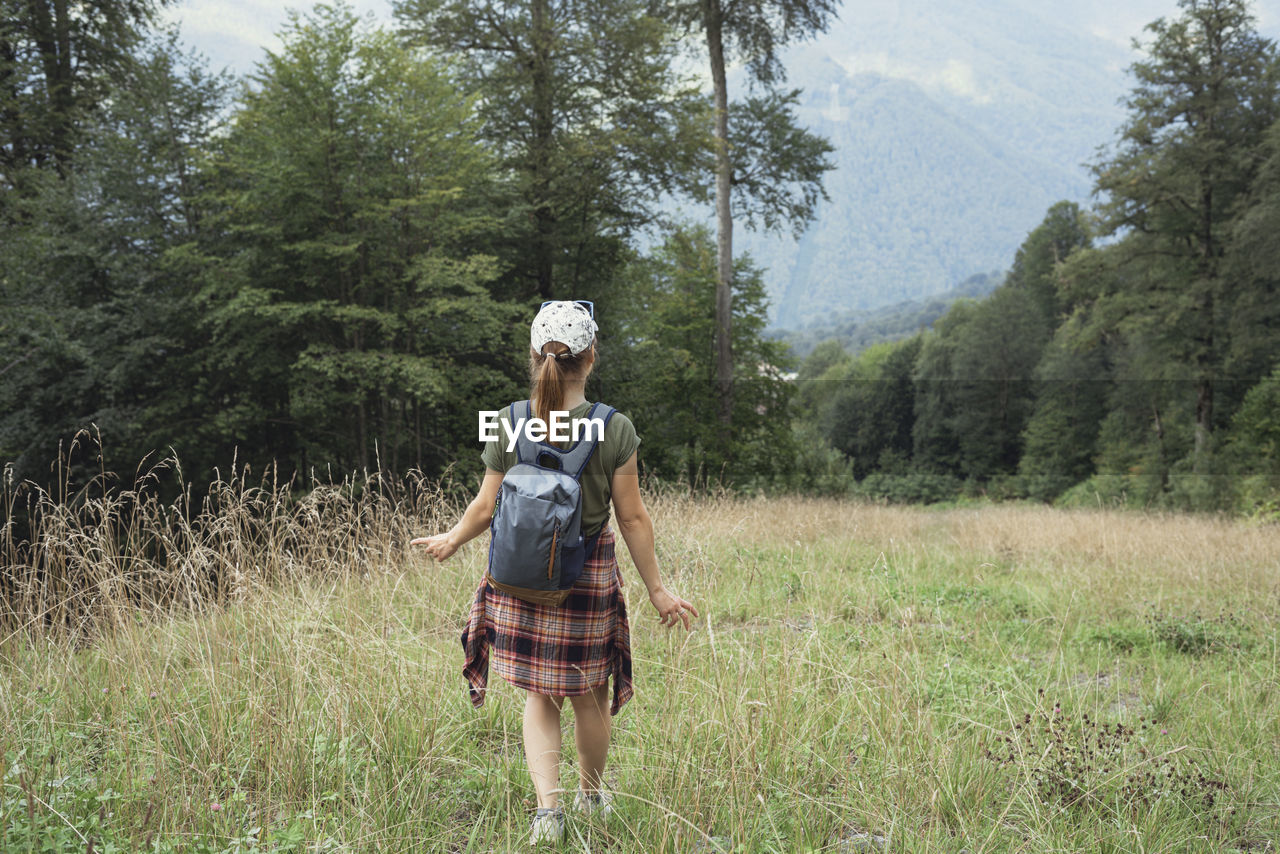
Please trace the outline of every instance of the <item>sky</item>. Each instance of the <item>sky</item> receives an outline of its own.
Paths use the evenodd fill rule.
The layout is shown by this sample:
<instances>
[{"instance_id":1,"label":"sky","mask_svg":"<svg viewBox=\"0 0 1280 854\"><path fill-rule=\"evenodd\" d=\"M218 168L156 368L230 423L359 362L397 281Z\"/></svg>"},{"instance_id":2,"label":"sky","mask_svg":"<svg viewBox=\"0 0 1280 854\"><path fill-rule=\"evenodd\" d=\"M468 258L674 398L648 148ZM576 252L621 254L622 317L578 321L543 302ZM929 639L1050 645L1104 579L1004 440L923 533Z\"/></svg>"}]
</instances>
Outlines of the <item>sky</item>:
<instances>
[{"instance_id":1,"label":"sky","mask_svg":"<svg viewBox=\"0 0 1280 854\"><path fill-rule=\"evenodd\" d=\"M248 75L267 50L278 50L281 45L276 35L286 25L289 9L305 10L311 8L311 3L281 3L276 0L179 0L167 9L162 16L165 21L178 23L183 41L208 57L214 70L226 68L238 76ZM391 0L348 0L350 6L361 16L371 13L380 22L390 24L392 17Z\"/></svg>"},{"instance_id":2,"label":"sky","mask_svg":"<svg viewBox=\"0 0 1280 854\"><path fill-rule=\"evenodd\" d=\"M281 44L275 34L286 24L288 8L308 9L311 3L281 3L276 0L179 0L164 12L165 19L179 24L184 41L206 55L215 69L224 68L239 76L249 74L266 49L277 50ZM1175 0L1074 0L1086 13L1090 31L1095 35L1127 46L1131 37L1138 36L1146 23L1161 15L1172 16L1178 12ZM1255 0L1253 7L1261 33L1274 37L1280 32L1280 0ZM372 14L376 20L389 24L392 20L391 0L347 0L360 15ZM843 17L856 13L856 0L847 0Z\"/></svg>"}]
</instances>

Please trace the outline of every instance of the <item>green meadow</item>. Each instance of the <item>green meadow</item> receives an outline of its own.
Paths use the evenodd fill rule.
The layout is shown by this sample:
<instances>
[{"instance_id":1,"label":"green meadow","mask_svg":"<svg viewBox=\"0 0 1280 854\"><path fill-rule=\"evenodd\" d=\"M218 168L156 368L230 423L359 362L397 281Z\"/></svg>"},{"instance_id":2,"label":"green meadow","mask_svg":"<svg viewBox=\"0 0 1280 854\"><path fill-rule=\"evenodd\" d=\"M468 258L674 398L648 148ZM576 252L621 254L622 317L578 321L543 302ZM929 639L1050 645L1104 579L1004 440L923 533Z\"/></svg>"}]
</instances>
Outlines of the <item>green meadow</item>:
<instances>
[{"instance_id":1,"label":"green meadow","mask_svg":"<svg viewBox=\"0 0 1280 854\"><path fill-rule=\"evenodd\" d=\"M1280 528L1215 517L1001 505L923 509L816 499L693 498L656 494L651 500L666 583L703 611L693 632L662 629L619 542L632 630L637 695L617 717L607 779L618 799L608 822L569 819L563 852L828 852L1268 851L1280 845ZM0 852L499 852L525 850L534 799L520 744L522 697L493 673L486 705L473 709L461 673L460 630L484 564L486 537L441 565L408 550L408 537L434 532L458 510L447 502L363 501L313 495L285 511L225 502L216 525L178 537L145 560L137 543L160 537L160 517L133 516L138 541L89 525L44 531L62 569L22 581L0 649ZM574 781L572 715L566 711L563 780ZM57 612L64 628L37 627Z\"/></svg>"}]
</instances>

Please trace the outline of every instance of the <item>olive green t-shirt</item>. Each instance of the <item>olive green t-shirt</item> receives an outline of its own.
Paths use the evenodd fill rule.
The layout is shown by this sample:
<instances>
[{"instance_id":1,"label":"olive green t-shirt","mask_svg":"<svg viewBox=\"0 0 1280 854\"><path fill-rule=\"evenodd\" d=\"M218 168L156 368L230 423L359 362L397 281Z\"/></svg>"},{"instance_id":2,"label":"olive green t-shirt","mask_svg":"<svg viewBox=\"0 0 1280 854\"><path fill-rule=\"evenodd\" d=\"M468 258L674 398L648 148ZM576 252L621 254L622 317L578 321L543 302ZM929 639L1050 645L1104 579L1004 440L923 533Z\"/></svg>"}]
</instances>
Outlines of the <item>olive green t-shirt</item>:
<instances>
[{"instance_id":1,"label":"olive green t-shirt","mask_svg":"<svg viewBox=\"0 0 1280 854\"><path fill-rule=\"evenodd\" d=\"M609 518L612 478L616 469L625 463L638 448L640 440L630 419L620 412L615 412L606 427L603 438L592 455L581 478L582 500L582 532L584 536L593 536L602 528ZM498 431L499 441L484 442L481 458L487 469L505 472L519 461L515 450L507 451L507 427L500 427ZM592 402L587 401L569 410L569 419L586 418ZM500 410L500 421L509 423L510 406ZM517 418L524 414L518 411Z\"/></svg>"}]
</instances>

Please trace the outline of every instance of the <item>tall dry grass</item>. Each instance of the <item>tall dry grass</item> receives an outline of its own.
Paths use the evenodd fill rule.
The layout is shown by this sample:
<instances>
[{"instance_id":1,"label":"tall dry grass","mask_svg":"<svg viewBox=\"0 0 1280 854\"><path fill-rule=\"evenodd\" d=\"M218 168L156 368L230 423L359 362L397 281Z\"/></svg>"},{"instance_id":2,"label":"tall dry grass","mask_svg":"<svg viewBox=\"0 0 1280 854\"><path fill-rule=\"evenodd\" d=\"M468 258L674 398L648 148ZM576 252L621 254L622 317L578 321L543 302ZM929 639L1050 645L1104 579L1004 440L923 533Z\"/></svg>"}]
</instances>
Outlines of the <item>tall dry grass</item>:
<instances>
[{"instance_id":1,"label":"tall dry grass","mask_svg":"<svg viewBox=\"0 0 1280 854\"><path fill-rule=\"evenodd\" d=\"M1220 518L1056 509L1019 505L925 509L803 498L748 498L649 491L663 576L704 613L692 635L658 629L624 548L619 548L632 624L638 695L617 720L607 779L619 797L619 820L610 826L574 824L569 850L712 852L710 838L744 851L852 851L871 834L886 837L890 851L1088 851L1103 836L1112 850L1249 850L1280 831L1280 700L1276 685L1280 529ZM483 536L440 565L407 548L410 537L445 529L461 508L448 488L418 479L397 486L370 478L307 491L237 473L200 497L155 498L161 469L129 490L65 500L33 490L7 493L33 511L36 536L25 546L8 530L0 544L17 581L0 656L0 779L7 784L0 848L58 836L72 851L95 833L135 851L522 851L532 796L520 744L520 698L493 673L486 707L472 709L461 678L458 633L485 564ZM1105 775L1083 778L1086 816L1040 795L1036 755L996 765L984 758L985 744L1055 702L1113 724L1160 720L1124 770L1159 756L1229 784L1230 814L1165 798L1148 810L1133 810ZM1249 647L1189 655L1161 639L1218 627L1190 615L1225 607L1249 612L1208 640L1247 641ZM566 739L565 782L572 786L572 739Z\"/></svg>"},{"instance_id":2,"label":"tall dry grass","mask_svg":"<svg viewBox=\"0 0 1280 854\"><path fill-rule=\"evenodd\" d=\"M135 622L142 613L196 613L243 599L265 589L323 578L339 579L393 571L401 565L405 546L412 533L451 515L455 510L441 482L412 471L398 480L370 473L336 482L313 482L304 489L279 479L274 470L255 478L247 467L233 467L198 494L184 477L180 461L170 456L143 470L127 488L111 488L105 472L72 493L64 483L55 493L30 482L5 483L0 491L0 632L55 636L80 645L101 632Z\"/></svg>"},{"instance_id":3,"label":"tall dry grass","mask_svg":"<svg viewBox=\"0 0 1280 854\"><path fill-rule=\"evenodd\" d=\"M396 572L404 565L406 542L420 531L445 527L460 509L456 488L411 472L399 480L368 473L336 483L312 482L303 490L271 473L254 478L246 467L216 479L198 496L184 480L179 460L169 457L149 467L127 488L107 488L105 475L74 493L53 494L31 483L6 482L0 490L1 626L5 632L52 633L81 642L103 628L132 623L144 612L201 611L270 588L303 580ZM1058 509L1027 505L992 505L935 510L797 497L780 500L693 495L663 489L651 510L660 530L674 534L685 547L671 551L677 573L688 554L698 563L699 545L727 538L739 543L810 543L850 536L896 557L926 557L930 551L959 549L1036 567L1059 582L1101 592L1178 587L1210 593L1224 587L1257 596L1275 595L1280 555L1278 527L1219 516ZM166 500L159 497L164 480L176 485L177 496Z\"/></svg>"},{"instance_id":4,"label":"tall dry grass","mask_svg":"<svg viewBox=\"0 0 1280 854\"><path fill-rule=\"evenodd\" d=\"M1250 598L1274 597L1280 590L1280 525L1242 520L1227 516L1092 509L1062 509L1030 504L986 504L964 507L923 508L802 497L741 499L724 496L714 500L673 494L664 496L653 511L659 529L671 532L697 552L697 544L728 538L739 544L810 546L836 540L855 540L896 560L920 561L944 552L982 555L989 563L1021 567L1020 572L1037 574L1056 586L1086 588L1107 597L1146 590L1153 595L1165 590L1212 599L1224 590Z\"/></svg>"}]
</instances>

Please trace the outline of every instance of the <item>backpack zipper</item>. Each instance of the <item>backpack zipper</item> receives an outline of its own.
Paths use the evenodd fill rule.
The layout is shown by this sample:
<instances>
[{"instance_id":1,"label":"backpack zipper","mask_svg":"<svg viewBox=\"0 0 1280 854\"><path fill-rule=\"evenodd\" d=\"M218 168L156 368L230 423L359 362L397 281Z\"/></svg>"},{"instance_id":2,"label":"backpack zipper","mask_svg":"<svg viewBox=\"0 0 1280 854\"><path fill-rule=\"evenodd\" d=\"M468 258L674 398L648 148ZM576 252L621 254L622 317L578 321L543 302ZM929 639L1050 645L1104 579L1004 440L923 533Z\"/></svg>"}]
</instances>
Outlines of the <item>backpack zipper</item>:
<instances>
[{"instance_id":1,"label":"backpack zipper","mask_svg":"<svg viewBox=\"0 0 1280 854\"><path fill-rule=\"evenodd\" d=\"M559 522L556 521L553 531L548 565L547 576L548 580L551 580L553 576L554 561L556 552L556 545L560 528Z\"/></svg>"}]
</instances>

